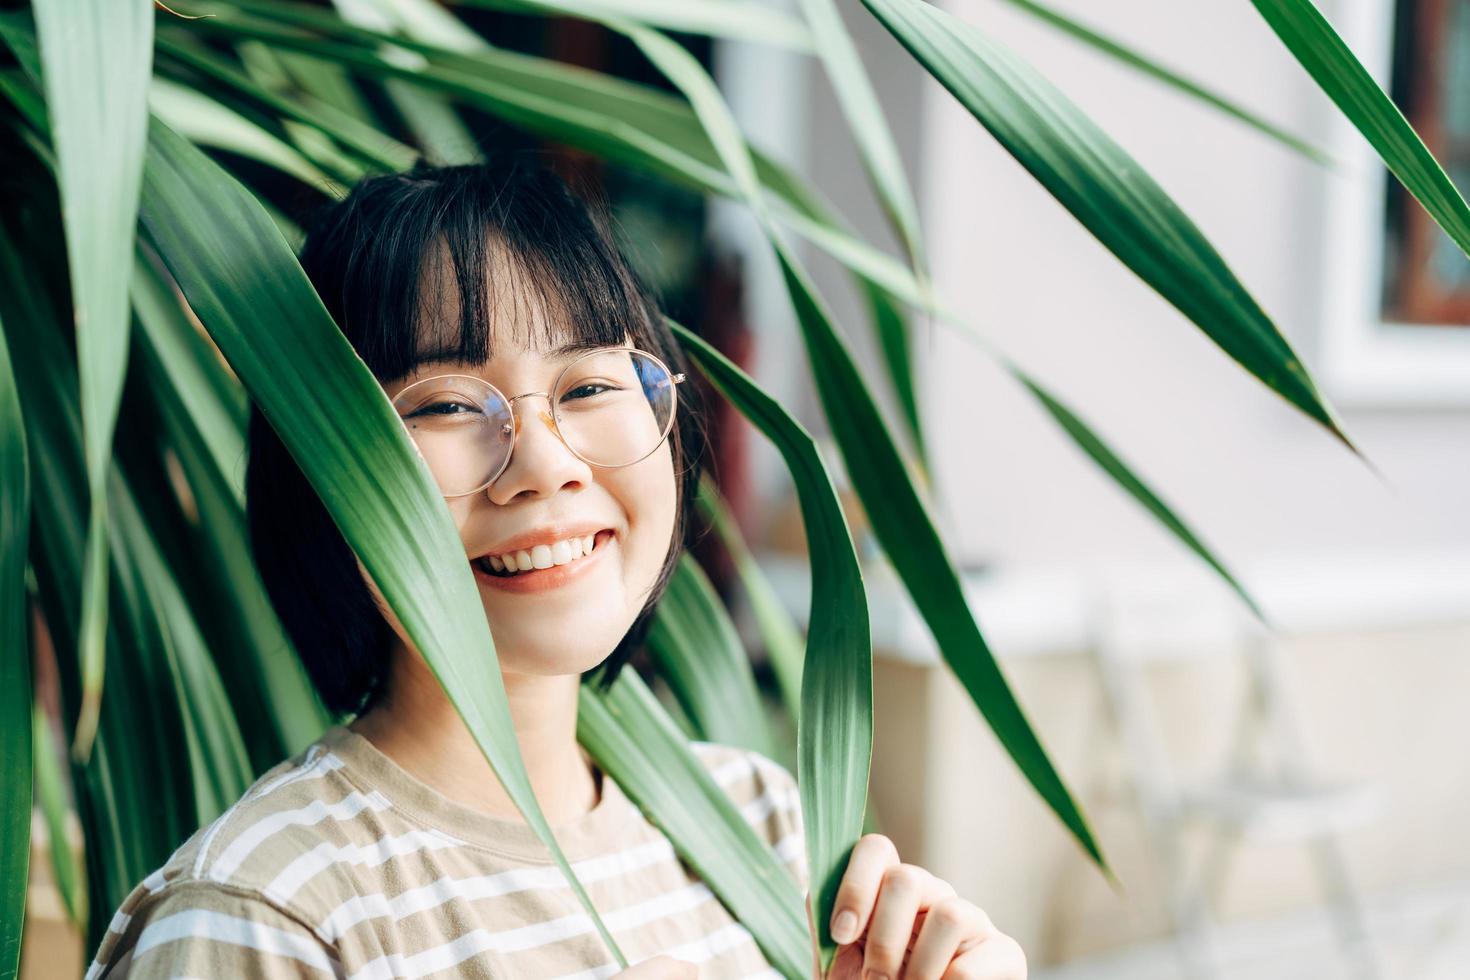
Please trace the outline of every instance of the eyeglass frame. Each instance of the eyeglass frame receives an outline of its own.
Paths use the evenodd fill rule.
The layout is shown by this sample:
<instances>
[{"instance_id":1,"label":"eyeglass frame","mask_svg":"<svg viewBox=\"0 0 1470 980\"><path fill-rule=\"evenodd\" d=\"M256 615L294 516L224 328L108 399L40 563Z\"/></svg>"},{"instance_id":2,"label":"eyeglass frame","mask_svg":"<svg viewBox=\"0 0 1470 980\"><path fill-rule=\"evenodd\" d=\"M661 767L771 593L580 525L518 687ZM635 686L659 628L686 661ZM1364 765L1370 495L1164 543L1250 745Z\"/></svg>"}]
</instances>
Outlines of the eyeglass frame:
<instances>
[{"instance_id":1,"label":"eyeglass frame","mask_svg":"<svg viewBox=\"0 0 1470 980\"><path fill-rule=\"evenodd\" d=\"M659 449L667 439L675 424L678 408L677 385L686 380L686 373L673 373L663 360L651 352L633 346L596 347L584 352L566 364L558 373L550 391L531 391L508 397L494 384L478 376L453 373L436 375L416 381L400 390L393 398L394 404L406 392L420 385L449 378L463 378L483 384L506 402L514 430L508 451L500 467L492 477L475 489L454 494L440 493L447 499L453 499L481 492L494 483L509 466L517 445L522 424L516 410L516 403L519 399L538 395L546 397L551 407L552 428L558 439L575 457L592 466L603 468L620 468L640 462ZM565 373L583 359L595 355L613 353L623 351L641 354L652 359L670 378L669 387L673 397L669 419L659 440L642 456L626 463L614 464L597 463L584 457L573 448L562 433L558 409L551 398L551 393L557 390ZM409 430L406 418L400 415L399 419L421 459L426 458Z\"/></svg>"}]
</instances>

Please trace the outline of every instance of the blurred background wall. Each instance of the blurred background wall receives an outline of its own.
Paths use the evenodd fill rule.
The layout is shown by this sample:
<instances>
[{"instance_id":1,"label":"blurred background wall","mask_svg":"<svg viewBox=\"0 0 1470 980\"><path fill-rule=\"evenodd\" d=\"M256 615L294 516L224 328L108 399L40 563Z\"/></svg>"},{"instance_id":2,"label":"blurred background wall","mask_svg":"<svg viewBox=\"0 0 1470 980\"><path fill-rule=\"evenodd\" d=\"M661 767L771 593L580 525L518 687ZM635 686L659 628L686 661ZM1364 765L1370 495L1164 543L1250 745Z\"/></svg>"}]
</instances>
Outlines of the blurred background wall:
<instances>
[{"instance_id":1,"label":"blurred background wall","mask_svg":"<svg viewBox=\"0 0 1470 980\"><path fill-rule=\"evenodd\" d=\"M1358 955L1332 929L1317 837L1234 847L1208 907L1226 974L1260 976L1463 976L1470 965L1469 777L1463 764L1470 676L1470 332L1453 314L1436 327L1386 328L1406 316L1395 293L1396 205L1364 151L1249 3L1057 2L1053 5L1329 150L1340 162L1329 170L1039 24L1001 0L941 4L1021 52L1146 167L1215 244L1321 380L1351 436L1382 476L1258 383L1088 236L860 7L844 10L885 105L922 206L938 289L982 332L1082 414L1234 570L1281 629L1270 659L1300 742L1285 754L1314 782L1362 790L1373 806L1343 805L1343 828L1328 835L1370 930L1375 953ZM1137 671L1163 752L1148 779L1209 782L1228 767L1234 730L1250 697L1249 615L1212 573L1086 459L1014 381L956 328L920 324L917 356L941 513L957 563L972 570L981 622L1042 737L1089 812L1121 883L1116 890L1087 862L1017 773L931 646L905 595L874 600L879 728L872 790L878 813L907 855L947 877L1026 943L1036 969L1094 968L1107 976L1181 976L1193 970L1175 951L1159 835L1141 813L1138 780L1097 660L1113 608L1128 608L1131 636L1154 636L1167 653ZM1448 95L1426 109L1426 86L1452 91L1470 61L1465 4L1340 0L1320 7L1389 85L1396 19L1427 36L1398 57L1397 98L1459 180L1464 106ZM801 86L802 100L752 102L744 122L827 192L868 237L896 246L873 199L824 78L793 59L781 84ZM762 308L761 289L780 295L758 249L751 256L760 379L805 405L807 425L822 430L785 300ZM790 494L773 451L755 446L772 568L788 573L793 612L803 614L800 567L781 564L790 538ZM830 264L813 255L820 283L872 379L881 379L856 296ZM1194 821L1179 832L1186 866L1209 853L1210 821ZM1463 296L1465 260L1441 268L1447 292ZM740 78L740 46L722 45L715 60ZM1256 754L1267 772L1280 742L1267 734ZM868 584L882 592L881 560Z\"/></svg>"}]
</instances>

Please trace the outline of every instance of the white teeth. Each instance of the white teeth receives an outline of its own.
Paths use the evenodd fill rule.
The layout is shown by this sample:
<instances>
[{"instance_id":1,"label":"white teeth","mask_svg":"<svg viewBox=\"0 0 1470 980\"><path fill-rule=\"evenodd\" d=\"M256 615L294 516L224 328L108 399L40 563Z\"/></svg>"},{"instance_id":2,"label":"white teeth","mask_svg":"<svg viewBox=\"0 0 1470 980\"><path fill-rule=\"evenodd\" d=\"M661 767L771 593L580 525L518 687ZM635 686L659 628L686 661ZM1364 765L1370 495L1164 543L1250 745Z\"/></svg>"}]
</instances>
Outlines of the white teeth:
<instances>
[{"instance_id":1,"label":"white teeth","mask_svg":"<svg viewBox=\"0 0 1470 980\"><path fill-rule=\"evenodd\" d=\"M575 537L561 540L549 545L537 545L528 550L524 549L501 556L487 554L481 562L497 573L514 573L559 566L594 552L596 545L596 533L582 537Z\"/></svg>"}]
</instances>

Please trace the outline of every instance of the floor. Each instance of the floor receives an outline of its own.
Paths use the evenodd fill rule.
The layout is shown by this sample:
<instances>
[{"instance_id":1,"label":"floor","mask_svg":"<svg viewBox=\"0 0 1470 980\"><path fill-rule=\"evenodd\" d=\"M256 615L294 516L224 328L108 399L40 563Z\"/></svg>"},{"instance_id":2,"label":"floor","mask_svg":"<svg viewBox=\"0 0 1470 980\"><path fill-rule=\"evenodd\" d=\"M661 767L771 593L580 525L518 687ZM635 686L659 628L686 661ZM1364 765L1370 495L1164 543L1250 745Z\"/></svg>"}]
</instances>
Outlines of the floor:
<instances>
[{"instance_id":1,"label":"floor","mask_svg":"<svg viewBox=\"0 0 1470 980\"><path fill-rule=\"evenodd\" d=\"M1369 900L1368 913L1383 965L1381 972L1359 969L1342 954L1340 942L1323 913L1305 914L1274 920L1232 924L1219 929L1220 975L1227 978L1246 977L1256 980L1360 980L1465 980L1470 977L1470 884ZM1157 941L1057 966L1031 969L1032 980L1189 980L1173 943Z\"/></svg>"}]
</instances>

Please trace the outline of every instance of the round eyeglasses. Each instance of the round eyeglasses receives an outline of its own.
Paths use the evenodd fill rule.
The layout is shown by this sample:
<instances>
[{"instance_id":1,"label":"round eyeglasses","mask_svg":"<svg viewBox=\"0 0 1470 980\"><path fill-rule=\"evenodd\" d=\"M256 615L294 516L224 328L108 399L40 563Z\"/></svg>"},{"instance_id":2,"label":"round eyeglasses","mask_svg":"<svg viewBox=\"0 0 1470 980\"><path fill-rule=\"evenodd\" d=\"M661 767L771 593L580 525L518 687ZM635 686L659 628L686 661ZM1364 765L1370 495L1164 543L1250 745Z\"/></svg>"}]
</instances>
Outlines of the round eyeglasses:
<instances>
[{"instance_id":1,"label":"round eyeglasses","mask_svg":"<svg viewBox=\"0 0 1470 980\"><path fill-rule=\"evenodd\" d=\"M684 373L674 374L654 355L633 347L595 348L566 364L549 391L526 392L509 398L488 382L470 375L450 374L423 379L404 388L392 399L395 409L446 498L476 493L493 483L508 467L521 423L513 408L518 400L536 395L548 398L550 415L543 409L539 416L550 421L559 439L577 457L596 467L620 467L639 462L659 448L673 427L677 400L675 386L685 380Z\"/></svg>"}]
</instances>

